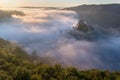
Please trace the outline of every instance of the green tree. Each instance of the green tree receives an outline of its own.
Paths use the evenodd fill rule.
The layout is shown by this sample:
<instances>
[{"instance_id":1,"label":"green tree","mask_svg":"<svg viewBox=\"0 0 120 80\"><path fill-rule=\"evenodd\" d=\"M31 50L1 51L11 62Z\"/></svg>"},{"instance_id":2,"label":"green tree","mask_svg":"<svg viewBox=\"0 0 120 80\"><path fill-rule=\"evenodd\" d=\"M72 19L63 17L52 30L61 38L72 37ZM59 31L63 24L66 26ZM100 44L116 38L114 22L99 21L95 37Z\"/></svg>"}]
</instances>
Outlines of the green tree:
<instances>
[{"instance_id":1,"label":"green tree","mask_svg":"<svg viewBox=\"0 0 120 80\"><path fill-rule=\"evenodd\" d=\"M23 67L18 67L15 69L14 76L14 80L30 80L31 78L31 73L28 69L27 71L27 68Z\"/></svg>"},{"instance_id":2,"label":"green tree","mask_svg":"<svg viewBox=\"0 0 120 80\"><path fill-rule=\"evenodd\" d=\"M33 74L31 78L31 80L43 80L41 76L36 74Z\"/></svg>"}]
</instances>

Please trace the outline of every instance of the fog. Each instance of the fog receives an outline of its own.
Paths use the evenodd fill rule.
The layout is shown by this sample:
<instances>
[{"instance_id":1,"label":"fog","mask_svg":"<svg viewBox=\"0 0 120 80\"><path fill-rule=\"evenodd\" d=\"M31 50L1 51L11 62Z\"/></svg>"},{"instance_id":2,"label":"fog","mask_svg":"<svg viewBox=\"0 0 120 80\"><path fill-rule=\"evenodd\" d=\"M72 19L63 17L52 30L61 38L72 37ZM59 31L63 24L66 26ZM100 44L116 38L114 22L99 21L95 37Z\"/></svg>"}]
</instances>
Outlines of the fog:
<instances>
[{"instance_id":1,"label":"fog","mask_svg":"<svg viewBox=\"0 0 120 80\"><path fill-rule=\"evenodd\" d=\"M27 15L23 16L17 16L13 15L13 16L14 17L9 20L5 20L1 22L0 23L0 37L10 41L15 42L25 48L26 51L30 54L35 50L41 58L42 57L47 57L51 58L53 62L59 63L63 65L75 66L76 67L80 69L90 69L95 68L100 69L119 70L120 70L120 37L113 36L109 36L109 38L102 38L102 37L92 41L85 39L78 40L74 37L69 34L70 31L74 31L73 26L77 26L76 25L78 22L78 16L74 11L60 10L54 10L34 9L24 9L23 12Z\"/></svg>"}]
</instances>

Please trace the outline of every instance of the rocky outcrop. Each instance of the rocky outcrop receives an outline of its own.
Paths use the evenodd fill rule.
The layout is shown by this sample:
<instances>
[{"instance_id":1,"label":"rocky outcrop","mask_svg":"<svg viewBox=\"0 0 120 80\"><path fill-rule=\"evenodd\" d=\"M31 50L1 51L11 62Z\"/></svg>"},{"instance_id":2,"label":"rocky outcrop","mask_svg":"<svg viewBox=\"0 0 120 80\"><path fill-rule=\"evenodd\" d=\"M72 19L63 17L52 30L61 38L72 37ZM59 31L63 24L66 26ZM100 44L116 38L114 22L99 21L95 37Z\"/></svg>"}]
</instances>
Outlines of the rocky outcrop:
<instances>
[{"instance_id":1,"label":"rocky outcrop","mask_svg":"<svg viewBox=\"0 0 120 80\"><path fill-rule=\"evenodd\" d=\"M87 23L87 22L83 20L79 20L78 24L74 27L74 29L70 31L70 33L75 39L79 40L83 39L88 40L96 40L100 38L106 38L110 35L109 34L107 31L102 28L96 26L92 26L88 24Z\"/></svg>"},{"instance_id":2,"label":"rocky outcrop","mask_svg":"<svg viewBox=\"0 0 120 80\"><path fill-rule=\"evenodd\" d=\"M79 20L78 24L72 28L74 29L70 31L70 33L74 38L79 40L80 39L90 39L93 35L92 36L92 31L93 31L91 26L88 25L86 21L82 20Z\"/></svg>"},{"instance_id":3,"label":"rocky outcrop","mask_svg":"<svg viewBox=\"0 0 120 80\"><path fill-rule=\"evenodd\" d=\"M76 26L75 25L75 29L76 29L82 32L86 32L85 33L90 31L90 27L84 20L80 20Z\"/></svg>"}]
</instances>

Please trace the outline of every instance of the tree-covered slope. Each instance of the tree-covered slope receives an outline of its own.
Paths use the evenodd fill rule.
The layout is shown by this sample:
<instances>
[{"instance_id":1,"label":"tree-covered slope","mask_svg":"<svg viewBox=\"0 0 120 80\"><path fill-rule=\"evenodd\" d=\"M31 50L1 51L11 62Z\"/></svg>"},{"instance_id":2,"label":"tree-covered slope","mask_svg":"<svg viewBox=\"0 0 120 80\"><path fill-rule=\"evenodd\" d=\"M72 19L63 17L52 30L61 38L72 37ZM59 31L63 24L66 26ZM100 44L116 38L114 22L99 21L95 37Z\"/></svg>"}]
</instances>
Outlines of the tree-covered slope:
<instances>
[{"instance_id":1,"label":"tree-covered slope","mask_svg":"<svg viewBox=\"0 0 120 80\"><path fill-rule=\"evenodd\" d=\"M15 46L9 42L2 39L0 39L0 46L0 50L4 50L2 51L0 51L0 80L119 80L120 73L116 72L112 72L99 70L94 69L92 70L80 71L73 67L63 67L59 65L50 65L44 64L41 62L40 61L34 62L32 58L21 48L17 46ZM9 44L9 47L5 47L8 46ZM7 48L5 49L2 48ZM4 47L3 46L4 44Z\"/></svg>"}]
</instances>

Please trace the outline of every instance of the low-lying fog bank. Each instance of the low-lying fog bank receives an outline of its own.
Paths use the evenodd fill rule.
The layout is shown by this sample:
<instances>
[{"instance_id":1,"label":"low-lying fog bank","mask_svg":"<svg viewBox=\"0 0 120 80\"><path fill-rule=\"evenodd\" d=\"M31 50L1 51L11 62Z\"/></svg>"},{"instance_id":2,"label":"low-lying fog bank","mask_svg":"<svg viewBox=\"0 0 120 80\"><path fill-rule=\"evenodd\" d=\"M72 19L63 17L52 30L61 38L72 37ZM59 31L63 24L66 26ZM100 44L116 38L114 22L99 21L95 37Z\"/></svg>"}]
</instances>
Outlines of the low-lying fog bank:
<instances>
[{"instance_id":1,"label":"low-lying fog bank","mask_svg":"<svg viewBox=\"0 0 120 80\"><path fill-rule=\"evenodd\" d=\"M95 35L98 37L94 38L96 40L82 39L77 39L75 38L76 34L74 36L69 33L72 31L74 32L74 30L73 26L77 26L76 25L78 22L78 16L74 11L60 10L54 10L34 9L24 9L24 11L26 15L24 16L17 16L13 15L14 20L13 18L12 20L8 22L4 21L5 22L0 22L0 37L17 43L21 45L30 53L31 53L35 50L40 57L46 57L46 61L49 57L51 61L56 63L56 62L60 63L64 65L68 65L77 67L81 69L89 69L94 68L103 69L116 70L120 70L120 37L118 36L110 35L106 38L101 37L101 35L105 35L100 33L98 34L97 35L95 31L94 34ZM96 32L98 28L98 32L99 30L99 28L94 27L96 28ZM78 37L83 36L84 38L84 35L81 35ZM85 34L87 33L82 33ZM89 36L91 35L86 35Z\"/></svg>"}]
</instances>

